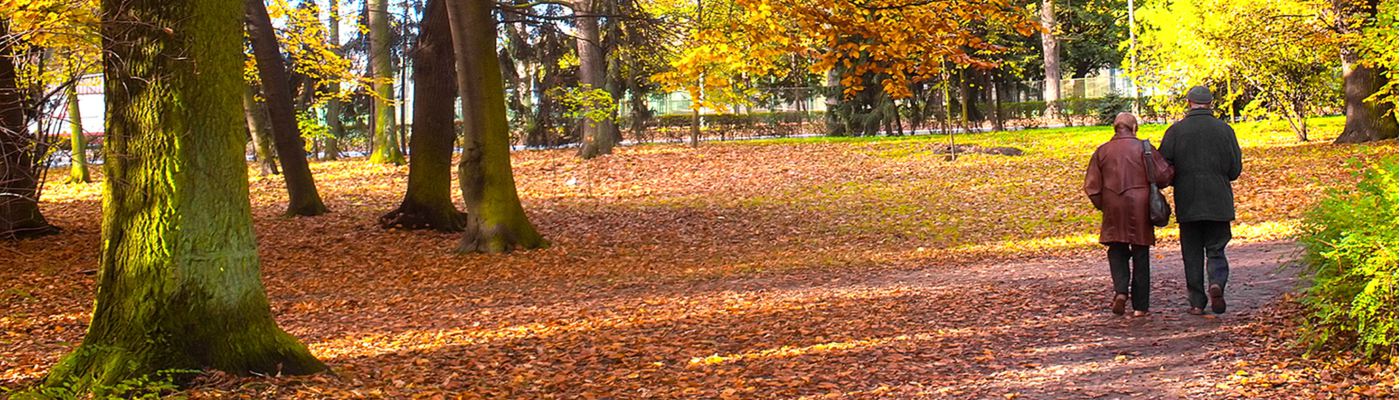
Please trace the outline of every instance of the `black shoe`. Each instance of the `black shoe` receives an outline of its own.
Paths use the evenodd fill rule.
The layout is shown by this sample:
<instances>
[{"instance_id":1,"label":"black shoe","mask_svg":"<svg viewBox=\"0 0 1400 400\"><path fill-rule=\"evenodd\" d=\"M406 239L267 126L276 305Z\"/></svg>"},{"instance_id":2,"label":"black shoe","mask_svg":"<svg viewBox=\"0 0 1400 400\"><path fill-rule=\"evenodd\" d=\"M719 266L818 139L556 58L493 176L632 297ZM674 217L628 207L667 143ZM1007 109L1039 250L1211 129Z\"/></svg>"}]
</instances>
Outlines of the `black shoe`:
<instances>
[{"instance_id":1,"label":"black shoe","mask_svg":"<svg viewBox=\"0 0 1400 400\"><path fill-rule=\"evenodd\" d=\"M1212 284L1208 290L1209 301L1212 311L1217 314L1222 314L1226 312L1226 303L1224 299L1224 293L1223 289L1220 285Z\"/></svg>"},{"instance_id":2,"label":"black shoe","mask_svg":"<svg viewBox=\"0 0 1400 400\"><path fill-rule=\"evenodd\" d=\"M1128 299L1128 295L1119 293L1114 296L1111 307L1112 311L1115 315L1123 315L1125 312L1125 306Z\"/></svg>"}]
</instances>

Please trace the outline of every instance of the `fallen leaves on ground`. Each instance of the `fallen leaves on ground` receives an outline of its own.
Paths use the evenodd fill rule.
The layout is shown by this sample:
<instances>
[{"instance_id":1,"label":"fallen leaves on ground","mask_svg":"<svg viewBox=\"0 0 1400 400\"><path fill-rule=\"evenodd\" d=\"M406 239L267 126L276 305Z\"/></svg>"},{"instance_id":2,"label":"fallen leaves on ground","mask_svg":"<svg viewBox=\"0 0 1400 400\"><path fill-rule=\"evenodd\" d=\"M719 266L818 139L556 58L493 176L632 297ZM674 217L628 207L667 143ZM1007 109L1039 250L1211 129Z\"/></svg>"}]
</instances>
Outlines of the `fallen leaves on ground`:
<instances>
[{"instance_id":1,"label":"fallen leaves on ground","mask_svg":"<svg viewBox=\"0 0 1400 400\"><path fill-rule=\"evenodd\" d=\"M282 218L285 194L280 176L250 178L265 285L278 322L336 370L333 376L246 378L207 373L189 393L197 397L432 398L436 397L529 398L985 397L1030 398L1051 393L1079 396L1115 393L1102 373L1163 361L1153 354L1114 351L1102 335L1134 323L1102 318L1107 279L1095 239L1098 217L1080 191L1084 164L1096 145L1111 136L1107 127L969 135L958 143L1021 148L1025 156L970 154L950 163L934 152L946 138L708 143L697 149L671 145L630 146L598 160L579 161L570 150L517 152L513 157L520 194L530 218L554 245L548 249L504 255L454 255L455 234L378 229L375 218L399 204L407 167L371 165L359 160L311 164L331 214L313 218ZM0 283L0 385L13 388L32 384L81 339L90 313L97 264L101 184L67 185L52 179L42 208L64 234L0 246ZM1241 129L1246 173L1238 184L1237 244L1246 245L1288 239L1307 204L1329 186L1355 181L1344 166L1349 158L1395 157L1395 144L1360 146L1293 143L1288 132ZM1221 394L1273 378L1234 375L1234 369L1216 371ZM1165 248L1174 247L1175 229L1159 230ZM1045 354L1071 354L1072 363L1059 363ZM1215 366L1243 356L1235 353L1209 361ZM1173 268L1165 268L1162 288L1170 287ZM1312 393L1337 393L1318 383ZM1161 323L1186 324L1164 315Z\"/></svg>"}]
</instances>

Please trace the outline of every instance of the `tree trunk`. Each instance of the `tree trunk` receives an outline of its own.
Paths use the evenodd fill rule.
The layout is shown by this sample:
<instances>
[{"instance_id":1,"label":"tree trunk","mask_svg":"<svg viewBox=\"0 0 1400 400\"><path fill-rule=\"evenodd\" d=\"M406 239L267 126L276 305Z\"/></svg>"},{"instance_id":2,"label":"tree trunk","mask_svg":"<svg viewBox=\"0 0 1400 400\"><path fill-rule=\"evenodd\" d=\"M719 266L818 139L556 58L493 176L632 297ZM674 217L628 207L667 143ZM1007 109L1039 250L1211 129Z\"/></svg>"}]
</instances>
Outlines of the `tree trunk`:
<instances>
[{"instance_id":1,"label":"tree trunk","mask_svg":"<svg viewBox=\"0 0 1400 400\"><path fill-rule=\"evenodd\" d=\"M251 85L244 84L243 99L244 112L249 134L254 145L255 155L260 168L260 173L265 176L279 174L272 146L271 134L268 132L266 111L255 101L255 94Z\"/></svg>"},{"instance_id":2,"label":"tree trunk","mask_svg":"<svg viewBox=\"0 0 1400 400\"><path fill-rule=\"evenodd\" d=\"M0 40L0 239L13 239L34 237L57 233L58 229L47 222L38 208L38 190L39 180L35 173L33 138L28 130L27 101L25 93L18 86L18 78L13 60L15 56L12 40ZM0 17L0 36L10 38L9 20Z\"/></svg>"},{"instance_id":3,"label":"tree trunk","mask_svg":"<svg viewBox=\"0 0 1400 400\"><path fill-rule=\"evenodd\" d=\"M278 158L281 164L289 196L287 215L304 216L322 215L328 211L319 194L309 167L303 141L294 115L288 76L284 66L275 34L263 0L245 0L248 28L266 103Z\"/></svg>"},{"instance_id":4,"label":"tree trunk","mask_svg":"<svg viewBox=\"0 0 1400 400\"><path fill-rule=\"evenodd\" d=\"M510 162L509 139L502 78L496 51L496 24L492 15L494 3L483 1L447 1L457 70L457 86L461 100L463 120L462 154L458 172L462 194L466 205L467 221L459 252L507 252L517 248L524 249L542 248L548 245L525 215L517 193Z\"/></svg>"},{"instance_id":5,"label":"tree trunk","mask_svg":"<svg viewBox=\"0 0 1400 400\"><path fill-rule=\"evenodd\" d=\"M464 214L456 210L450 197L452 157L455 139L454 110L457 93L453 52L445 0L428 0L416 45L413 51L414 111L413 134L410 141L411 152L407 190L402 203L397 209L382 216L379 221L382 228L399 227L410 229L431 229L448 232L461 232L465 223Z\"/></svg>"},{"instance_id":6,"label":"tree trunk","mask_svg":"<svg viewBox=\"0 0 1400 400\"><path fill-rule=\"evenodd\" d=\"M1044 70L1045 77L1044 81L1043 96L1046 108L1044 117L1048 120L1053 120L1061 115L1061 90L1060 85L1062 76L1059 55L1059 42L1056 36L1057 24L1052 0L1043 0L1040 12L1040 23L1042 27L1041 40L1043 50Z\"/></svg>"},{"instance_id":7,"label":"tree trunk","mask_svg":"<svg viewBox=\"0 0 1400 400\"><path fill-rule=\"evenodd\" d=\"M1346 121L1341 135L1336 139L1335 143L1356 143L1389 139L1395 139L1399 135L1394 104L1377 104L1364 101L1370 96L1383 88L1386 83L1379 69L1360 65L1354 52L1344 48L1343 57L1344 98Z\"/></svg>"},{"instance_id":8,"label":"tree trunk","mask_svg":"<svg viewBox=\"0 0 1400 400\"><path fill-rule=\"evenodd\" d=\"M389 0L367 0L369 10L368 23L370 51L369 62L374 81L373 89L377 96L374 99L373 149L369 161L373 163L402 165L405 161L394 130L393 87L393 72L390 48L389 15L387 5Z\"/></svg>"},{"instance_id":9,"label":"tree trunk","mask_svg":"<svg viewBox=\"0 0 1400 400\"><path fill-rule=\"evenodd\" d=\"M579 63L578 73L581 90L605 90L607 64L602 46L598 16L583 16L575 18L578 36L576 41ZM611 133L608 128L609 121L595 121L589 118L584 118L579 155L586 160L605 154L610 154L615 144ZM575 14L592 15L595 9L592 4L596 0L577 0L574 4Z\"/></svg>"},{"instance_id":10,"label":"tree trunk","mask_svg":"<svg viewBox=\"0 0 1400 400\"><path fill-rule=\"evenodd\" d=\"M247 175L241 149L243 138L239 99L228 95L242 90L242 2L235 0L195 0L180 2L145 0L103 0L107 122L101 269L91 323L81 345L52 368L44 385L70 388L79 393L108 390L121 381L177 369L215 369L241 375L309 374L327 369L298 340L281 330L275 322L262 284L250 209Z\"/></svg>"},{"instance_id":11,"label":"tree trunk","mask_svg":"<svg viewBox=\"0 0 1400 400\"><path fill-rule=\"evenodd\" d=\"M323 153L323 160L339 160L341 151L338 140L343 137L345 133L344 125L341 119L341 101L339 97L340 87L339 78L329 82L329 91L333 95L327 100L326 111L326 118L330 136L326 138ZM339 56L343 56L343 52L340 47L340 37L339 0L329 0L328 40L334 44L334 53Z\"/></svg>"},{"instance_id":12,"label":"tree trunk","mask_svg":"<svg viewBox=\"0 0 1400 400\"><path fill-rule=\"evenodd\" d=\"M627 78L628 88L630 93L631 113L631 129L633 134L634 140L639 142L647 140L646 133L646 125L649 113L645 95L642 91L636 76Z\"/></svg>"},{"instance_id":13,"label":"tree trunk","mask_svg":"<svg viewBox=\"0 0 1400 400\"><path fill-rule=\"evenodd\" d=\"M70 170L69 183L87 183L91 182L86 156L86 142L85 133L82 124L82 119L77 89L79 79L75 79L66 91L68 114L70 129Z\"/></svg>"}]
</instances>

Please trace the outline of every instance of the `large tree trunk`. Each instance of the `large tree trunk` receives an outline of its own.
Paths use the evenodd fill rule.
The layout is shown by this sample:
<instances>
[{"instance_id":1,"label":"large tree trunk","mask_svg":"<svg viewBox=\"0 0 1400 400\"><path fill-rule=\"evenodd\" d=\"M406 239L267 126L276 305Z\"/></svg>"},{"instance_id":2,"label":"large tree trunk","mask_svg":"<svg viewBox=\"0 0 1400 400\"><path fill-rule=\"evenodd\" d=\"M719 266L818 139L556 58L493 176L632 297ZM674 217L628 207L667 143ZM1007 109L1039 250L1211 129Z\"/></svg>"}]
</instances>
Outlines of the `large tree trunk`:
<instances>
[{"instance_id":1,"label":"large tree trunk","mask_svg":"<svg viewBox=\"0 0 1400 400\"><path fill-rule=\"evenodd\" d=\"M1398 134L1396 115L1393 104L1377 104L1368 102L1364 100L1385 86L1386 82L1378 69L1360 65L1354 51L1343 49L1343 60L1344 99L1346 119L1342 134L1336 139L1336 143L1356 143L1396 138Z\"/></svg>"},{"instance_id":2,"label":"large tree trunk","mask_svg":"<svg viewBox=\"0 0 1400 400\"><path fill-rule=\"evenodd\" d=\"M80 76L76 77L66 91L70 138L70 172L68 182L73 183L87 183L91 182L86 155L86 142L85 134L82 124L82 119L77 89Z\"/></svg>"},{"instance_id":3,"label":"large tree trunk","mask_svg":"<svg viewBox=\"0 0 1400 400\"><path fill-rule=\"evenodd\" d=\"M579 63L578 73L581 90L605 90L607 64L602 43L598 16L592 16L599 7L595 7L593 3L600 0L577 0L574 4L575 12L582 15L590 15L576 18L577 32L577 48ZM609 128L610 121L596 121L584 117L579 156L588 159L610 153L615 144L613 135Z\"/></svg>"},{"instance_id":4,"label":"large tree trunk","mask_svg":"<svg viewBox=\"0 0 1400 400\"><path fill-rule=\"evenodd\" d=\"M8 19L0 17L0 239L10 239L25 238L57 233L58 229L48 223L38 208L38 188L39 180L34 167L34 138L28 130L27 97L24 91L18 87L18 79L14 63L14 49Z\"/></svg>"},{"instance_id":5,"label":"large tree trunk","mask_svg":"<svg viewBox=\"0 0 1400 400\"><path fill-rule=\"evenodd\" d=\"M248 29L258 69L276 148L289 195L288 215L305 216L321 215L328 211L319 194L309 167L303 141L294 115L288 76L266 7L262 0L245 0Z\"/></svg>"},{"instance_id":6,"label":"large tree trunk","mask_svg":"<svg viewBox=\"0 0 1400 400\"><path fill-rule=\"evenodd\" d=\"M340 158L341 154L339 139L344 136L345 131L343 122L341 120L341 101L338 94L340 90L340 79L330 81L328 91L333 95L327 100L326 109L326 118L330 135L325 140L322 159L327 160L336 160ZM339 0L329 0L328 40L334 44L333 50L336 55L343 55L340 45L340 35Z\"/></svg>"},{"instance_id":7,"label":"large tree trunk","mask_svg":"<svg viewBox=\"0 0 1400 400\"><path fill-rule=\"evenodd\" d=\"M369 10L368 21L370 52L370 67L374 80L373 89L377 95L374 99L374 123L373 130L374 146L369 162L402 165L405 160L400 150L397 136L394 131L393 86L393 72L390 48L389 15L387 5L389 0L367 0Z\"/></svg>"},{"instance_id":8,"label":"large tree trunk","mask_svg":"<svg viewBox=\"0 0 1400 400\"><path fill-rule=\"evenodd\" d=\"M397 209L382 216L379 221L383 228L400 227L411 229L432 229L451 232L461 231L465 223L464 214L456 210L450 197L452 157L455 138L454 111L457 88L450 28L446 11L446 0L428 0L418 41L413 51L414 111L413 135L410 140L411 155L407 190L403 202Z\"/></svg>"},{"instance_id":9,"label":"large tree trunk","mask_svg":"<svg viewBox=\"0 0 1400 400\"><path fill-rule=\"evenodd\" d=\"M241 148L244 141L238 97L228 95L242 90L242 18L245 3L235 0L196 0L177 2L154 0L103 0L107 119L101 267L91 323L81 345L51 369L45 386L74 388L78 393L109 390L120 381L171 370L216 369L240 375L309 374L327 369L298 340L281 330L274 321L262 283L250 209L247 175Z\"/></svg>"},{"instance_id":10,"label":"large tree trunk","mask_svg":"<svg viewBox=\"0 0 1400 400\"><path fill-rule=\"evenodd\" d=\"M457 87L461 98L463 120L462 155L458 172L462 194L466 204L467 222L459 252L510 252L514 248L529 249L544 247L548 244L535 229L525 214L517 193L510 162L509 135L506 117L503 83L496 52L496 26L492 13L494 3L483 1L447 1L457 69Z\"/></svg>"},{"instance_id":11,"label":"large tree trunk","mask_svg":"<svg viewBox=\"0 0 1400 400\"><path fill-rule=\"evenodd\" d=\"M256 100L254 90L251 85L245 84L243 99L244 112L249 134L253 143L256 160L259 165L260 173L265 176L279 174L272 146L272 136L268 129L266 112Z\"/></svg>"},{"instance_id":12,"label":"large tree trunk","mask_svg":"<svg viewBox=\"0 0 1400 400\"><path fill-rule=\"evenodd\" d=\"M1040 23L1042 27L1041 40L1043 52L1044 68L1044 80L1043 97L1046 108L1044 118L1053 120L1061 115L1061 90L1060 85L1062 76L1059 55L1059 42L1056 36L1057 24L1052 0L1043 0L1040 12Z\"/></svg>"}]
</instances>

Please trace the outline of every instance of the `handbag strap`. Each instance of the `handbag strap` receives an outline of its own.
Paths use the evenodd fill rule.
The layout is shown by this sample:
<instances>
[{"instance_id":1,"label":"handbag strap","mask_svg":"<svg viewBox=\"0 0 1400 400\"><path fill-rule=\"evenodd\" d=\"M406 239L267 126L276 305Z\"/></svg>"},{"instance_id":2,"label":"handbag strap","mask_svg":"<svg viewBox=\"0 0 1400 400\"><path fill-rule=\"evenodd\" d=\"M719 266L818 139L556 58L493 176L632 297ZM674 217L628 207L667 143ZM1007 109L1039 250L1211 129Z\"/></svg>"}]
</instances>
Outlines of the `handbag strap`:
<instances>
[{"instance_id":1,"label":"handbag strap","mask_svg":"<svg viewBox=\"0 0 1400 400\"><path fill-rule=\"evenodd\" d=\"M1152 148L1149 141L1145 139L1141 141L1143 149L1143 156L1146 168L1145 174L1149 182L1150 187L1154 190L1157 190L1157 186L1154 177L1155 167L1152 155Z\"/></svg>"}]
</instances>

